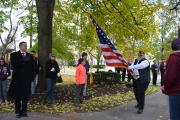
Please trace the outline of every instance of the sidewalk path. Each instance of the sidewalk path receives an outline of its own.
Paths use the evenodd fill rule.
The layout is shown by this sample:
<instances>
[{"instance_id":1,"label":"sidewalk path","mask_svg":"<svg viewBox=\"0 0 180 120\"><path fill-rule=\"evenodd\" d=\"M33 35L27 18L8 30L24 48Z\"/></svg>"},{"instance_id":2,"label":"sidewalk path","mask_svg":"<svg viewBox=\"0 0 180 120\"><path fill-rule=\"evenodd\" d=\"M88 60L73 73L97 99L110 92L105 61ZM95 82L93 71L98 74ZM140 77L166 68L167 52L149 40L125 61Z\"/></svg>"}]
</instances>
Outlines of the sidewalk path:
<instances>
[{"instance_id":1,"label":"sidewalk path","mask_svg":"<svg viewBox=\"0 0 180 120\"><path fill-rule=\"evenodd\" d=\"M132 107L134 107L136 103L135 101L134 101L127 104L122 105L116 108L99 113L88 113L80 114L79 118L82 118L82 120L168 120L168 100L167 96L161 94L161 93L157 93L146 97L146 103L145 108L143 114L136 114L136 109Z\"/></svg>"}]
</instances>

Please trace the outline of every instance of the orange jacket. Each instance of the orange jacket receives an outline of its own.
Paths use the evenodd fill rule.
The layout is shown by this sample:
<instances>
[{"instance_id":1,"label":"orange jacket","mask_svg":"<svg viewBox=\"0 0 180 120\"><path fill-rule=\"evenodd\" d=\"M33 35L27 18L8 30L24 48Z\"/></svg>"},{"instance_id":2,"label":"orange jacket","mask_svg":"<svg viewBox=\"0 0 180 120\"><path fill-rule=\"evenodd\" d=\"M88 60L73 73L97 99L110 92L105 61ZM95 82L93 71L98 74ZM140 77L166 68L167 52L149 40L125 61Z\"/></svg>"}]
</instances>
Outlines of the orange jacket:
<instances>
[{"instance_id":1,"label":"orange jacket","mask_svg":"<svg viewBox=\"0 0 180 120\"><path fill-rule=\"evenodd\" d=\"M85 67L81 64L77 66L76 69L76 84L85 84L86 78L86 71Z\"/></svg>"}]
</instances>

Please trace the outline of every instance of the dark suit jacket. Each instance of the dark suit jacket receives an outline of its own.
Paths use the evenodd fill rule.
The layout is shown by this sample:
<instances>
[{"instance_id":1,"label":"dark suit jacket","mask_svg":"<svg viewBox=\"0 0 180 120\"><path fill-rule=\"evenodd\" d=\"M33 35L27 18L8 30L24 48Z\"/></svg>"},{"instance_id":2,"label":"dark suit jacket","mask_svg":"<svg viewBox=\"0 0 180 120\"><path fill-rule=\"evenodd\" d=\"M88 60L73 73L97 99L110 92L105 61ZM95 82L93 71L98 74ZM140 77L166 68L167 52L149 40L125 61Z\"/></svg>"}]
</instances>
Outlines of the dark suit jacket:
<instances>
[{"instance_id":1,"label":"dark suit jacket","mask_svg":"<svg viewBox=\"0 0 180 120\"><path fill-rule=\"evenodd\" d=\"M23 57L20 51L19 51L11 54L11 63L13 72L12 75L12 79L8 93L9 97L12 98L30 98L31 90L31 83L34 77L34 72L33 57L30 53L26 53L26 55L27 56Z\"/></svg>"}]
</instances>

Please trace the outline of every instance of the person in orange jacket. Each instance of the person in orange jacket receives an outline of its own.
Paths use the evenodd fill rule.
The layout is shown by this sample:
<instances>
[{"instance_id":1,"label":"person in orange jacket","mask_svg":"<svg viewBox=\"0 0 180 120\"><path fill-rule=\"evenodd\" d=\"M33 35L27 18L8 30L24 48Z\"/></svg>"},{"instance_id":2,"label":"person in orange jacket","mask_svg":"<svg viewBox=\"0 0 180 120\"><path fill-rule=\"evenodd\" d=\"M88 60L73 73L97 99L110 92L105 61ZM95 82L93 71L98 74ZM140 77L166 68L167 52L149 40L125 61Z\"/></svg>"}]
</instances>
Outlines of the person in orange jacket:
<instances>
[{"instance_id":1,"label":"person in orange jacket","mask_svg":"<svg viewBox=\"0 0 180 120\"><path fill-rule=\"evenodd\" d=\"M78 63L76 69L76 81L77 95L77 101L76 101L78 104L83 102L83 92L86 80L86 69L84 65L86 64L84 59L80 58L78 61Z\"/></svg>"}]
</instances>

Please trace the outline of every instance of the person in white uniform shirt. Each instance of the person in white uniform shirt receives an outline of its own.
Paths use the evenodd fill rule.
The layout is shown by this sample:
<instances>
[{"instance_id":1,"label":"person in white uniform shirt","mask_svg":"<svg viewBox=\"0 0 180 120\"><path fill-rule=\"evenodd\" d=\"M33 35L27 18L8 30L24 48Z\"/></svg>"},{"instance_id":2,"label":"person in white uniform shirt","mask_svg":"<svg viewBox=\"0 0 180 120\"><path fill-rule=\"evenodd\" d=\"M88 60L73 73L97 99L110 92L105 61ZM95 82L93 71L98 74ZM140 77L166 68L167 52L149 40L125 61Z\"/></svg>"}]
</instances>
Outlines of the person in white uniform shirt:
<instances>
[{"instance_id":1,"label":"person in white uniform shirt","mask_svg":"<svg viewBox=\"0 0 180 120\"><path fill-rule=\"evenodd\" d=\"M148 87L148 86L150 82L150 65L149 61L145 58L145 55L143 51L139 51L138 54L138 58L136 59L135 60L132 65L131 65L127 68L135 73L132 73L135 75L135 79L133 79L133 89L134 93L137 103L138 104L134 107L138 109L137 112L139 114L143 113L144 106L145 100L145 92Z\"/></svg>"}]
</instances>

